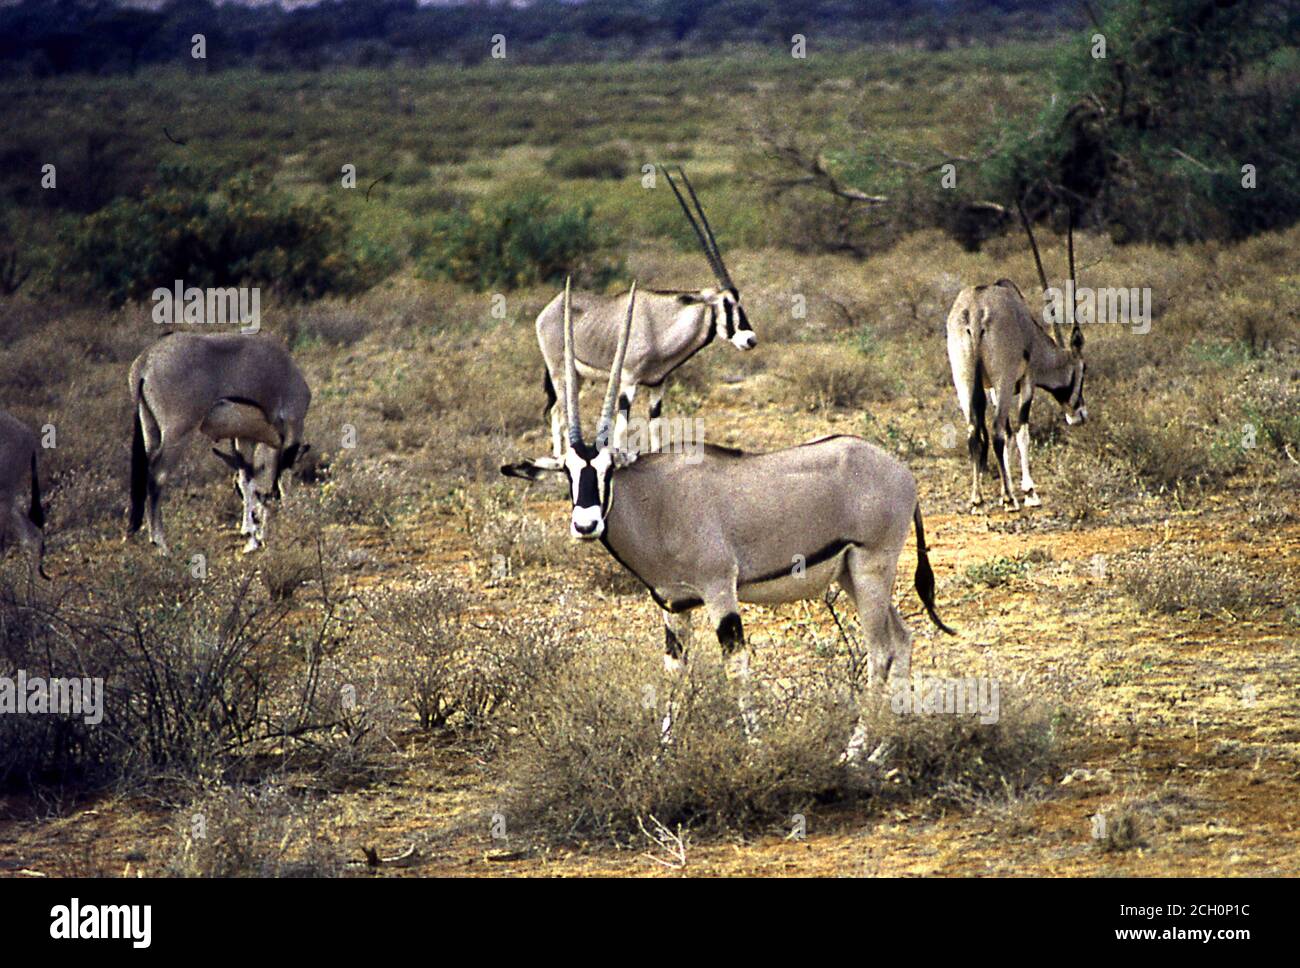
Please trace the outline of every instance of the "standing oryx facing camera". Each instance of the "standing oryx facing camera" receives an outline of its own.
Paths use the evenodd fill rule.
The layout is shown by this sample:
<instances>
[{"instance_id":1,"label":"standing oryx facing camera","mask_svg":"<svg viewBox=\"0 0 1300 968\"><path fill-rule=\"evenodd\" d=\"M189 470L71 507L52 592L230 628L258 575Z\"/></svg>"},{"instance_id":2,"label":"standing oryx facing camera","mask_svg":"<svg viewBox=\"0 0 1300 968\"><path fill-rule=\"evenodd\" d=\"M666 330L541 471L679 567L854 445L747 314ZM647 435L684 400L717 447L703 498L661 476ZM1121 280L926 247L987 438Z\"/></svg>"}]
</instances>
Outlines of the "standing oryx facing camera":
<instances>
[{"instance_id":1,"label":"standing oryx facing camera","mask_svg":"<svg viewBox=\"0 0 1300 968\"><path fill-rule=\"evenodd\" d=\"M649 446L652 451L661 447L661 410L665 381L670 374L718 337L743 350L752 349L758 342L741 304L739 293L727 271L705 214L683 169L678 170L699 216L697 221L669 172L663 171L697 237L719 287L685 291L642 291L638 299L620 381L622 388L614 430L614 443L622 446L631 404L640 386L649 389ZM628 293L611 296L579 291L571 294L577 378L602 379L609 374L622 321L632 302ZM557 403L557 390L563 376L563 296L557 295L536 318L536 332L546 368L543 385L548 398L543 415L550 414L554 465L563 457L561 413Z\"/></svg>"},{"instance_id":2,"label":"standing oryx facing camera","mask_svg":"<svg viewBox=\"0 0 1300 968\"><path fill-rule=\"evenodd\" d=\"M312 395L301 372L286 350L267 338L249 335L176 332L166 335L143 352L131 365L129 379L136 410L133 433L129 532L139 530L147 509L150 541L166 554L161 512L162 487L184 440L196 429L215 442L231 440L230 454L213 447L214 453L236 471L236 487L244 502L241 533L249 537L244 551L254 551L264 543L268 501L283 495L282 476L310 446L302 443L303 424Z\"/></svg>"},{"instance_id":3,"label":"standing oryx facing camera","mask_svg":"<svg viewBox=\"0 0 1300 968\"><path fill-rule=\"evenodd\" d=\"M973 469L970 509L975 510L981 504L980 479L987 466L988 432L985 426L986 395L992 406L993 445L1004 505L1019 511L1020 505L1011 488L1010 440L1013 436L1020 452L1024 505L1032 507L1042 504L1029 471L1030 409L1036 387L1047 391L1063 406L1068 424L1084 423L1088 416L1083 394L1085 367L1081 354L1085 338L1075 317L1068 347L1063 337L1059 321L1054 321L1055 339L1035 317L1017 287L1005 278L993 284L962 289L947 318L947 347L958 402L967 421L969 451ZM1030 223L1021 210L1021 218L1029 238L1044 293L1049 289ZM1072 212L1067 240L1071 293L1075 279Z\"/></svg>"},{"instance_id":4,"label":"standing oryx facing camera","mask_svg":"<svg viewBox=\"0 0 1300 968\"><path fill-rule=\"evenodd\" d=\"M835 581L853 597L870 648L869 675L893 675L906 680L910 669L911 635L891 601L898 558L910 527L915 525L918 557L915 586L932 620L946 631L934 608L934 576L927 557L915 480L905 465L860 438L837 435L771 453L748 453L706 445L702 454L654 453L639 456L618 451L611 441L611 425L619 392L619 367L614 365L592 444L583 439L575 389L564 394L568 436L559 469L546 460L503 466L504 474L532 480L545 471L562 469L569 481L572 506L570 532L575 538L601 541L610 554L644 583L663 612L666 628L666 665L678 669L686 651L690 609L705 607L732 672L745 670L744 638L738 602L781 603L818 597ZM567 388L576 386L572 319L565 305L563 354ZM634 316L632 299L614 351L615 364L624 357Z\"/></svg>"}]
</instances>

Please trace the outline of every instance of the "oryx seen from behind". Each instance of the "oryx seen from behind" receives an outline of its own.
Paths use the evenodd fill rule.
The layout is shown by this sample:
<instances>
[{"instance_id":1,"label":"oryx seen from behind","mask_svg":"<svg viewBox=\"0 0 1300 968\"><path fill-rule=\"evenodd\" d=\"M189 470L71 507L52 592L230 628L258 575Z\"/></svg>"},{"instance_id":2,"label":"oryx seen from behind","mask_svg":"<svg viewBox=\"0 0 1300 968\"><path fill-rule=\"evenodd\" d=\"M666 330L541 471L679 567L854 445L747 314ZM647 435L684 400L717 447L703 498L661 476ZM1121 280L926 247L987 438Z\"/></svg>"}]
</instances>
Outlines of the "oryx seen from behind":
<instances>
[{"instance_id":1,"label":"oryx seen from behind","mask_svg":"<svg viewBox=\"0 0 1300 968\"><path fill-rule=\"evenodd\" d=\"M1030 410L1035 388L1046 390L1063 406L1068 424L1084 423L1088 416L1083 394L1085 367L1081 354L1085 338L1075 318L1067 346L1058 320L1053 322L1054 338L1036 316L1014 283L1003 278L992 285L969 287L960 291L947 318L947 350L959 405L967 421L969 454L974 470L970 506L973 511L981 505L980 479L987 466L989 435L985 425L986 398L992 406L992 439L1003 504L1017 511L1021 506L1011 488L1010 440L1014 438L1020 453L1024 505L1032 507L1042 504L1029 471ZM1045 294L1049 287L1029 221L1021 211ZM1075 282L1072 215L1067 241L1070 281Z\"/></svg>"},{"instance_id":2,"label":"oryx seen from behind","mask_svg":"<svg viewBox=\"0 0 1300 968\"><path fill-rule=\"evenodd\" d=\"M22 422L5 411L0 410L0 555L15 539L21 544L27 556L33 580L36 574L48 579L42 567L45 547L43 531L45 520L41 497L38 469L39 442L35 434Z\"/></svg>"},{"instance_id":3,"label":"oryx seen from behind","mask_svg":"<svg viewBox=\"0 0 1300 968\"><path fill-rule=\"evenodd\" d=\"M599 540L612 556L645 584L665 619L665 663L670 671L680 670L689 640L691 611L703 606L725 655L729 674L744 673L748 663L738 603L783 603L819 597L836 581L854 601L869 646L868 679L892 675L906 682L910 669L911 635L891 601L897 564L910 527L915 525L917 548L916 589L933 622L946 631L934 608L934 577L926 551L915 480L904 464L864 440L850 436L827 437L771 453L747 453L706 444L700 453L629 454L614 447L611 428L620 389L618 367L613 368L592 443L582 433L576 392L567 392L564 401L568 433L561 466L568 479L571 501L570 535L578 539ZM568 387L576 384L572 317L565 313L564 363ZM552 468L546 460L503 466L504 474L531 479ZM613 355L616 362L626 352L633 313L631 304Z\"/></svg>"},{"instance_id":4,"label":"oryx seen from behind","mask_svg":"<svg viewBox=\"0 0 1300 968\"><path fill-rule=\"evenodd\" d=\"M129 384L135 406L132 450L130 532L138 530L147 512L150 541L167 554L161 514L162 488L184 441L196 429L215 442L232 441L229 454L215 447L212 451L235 471L237 489L243 501L241 533L249 537L244 551L253 551L264 543L269 501L283 495L283 477L310 445L303 444L303 423L312 396L302 373L285 349L266 337L237 334L202 334L178 332L166 335L142 353L130 366Z\"/></svg>"},{"instance_id":5,"label":"oryx seen from behind","mask_svg":"<svg viewBox=\"0 0 1300 968\"><path fill-rule=\"evenodd\" d=\"M750 350L758 343L741 303L741 297L726 268L711 228L684 170L678 170L696 211L694 215L669 171L662 170L695 233L717 281L717 287L685 291L640 291L620 381L621 390L614 430L614 443L622 447L631 404L639 388L646 387L649 395L649 450L658 451L662 443L662 401L668 376L716 339L725 339L741 350ZM629 293L608 296L579 290L571 294L577 379L606 379L609 374L621 325L632 299ZM551 464L557 468L563 457L562 413L556 398L563 393L563 295L557 295L537 316L536 331L545 364L544 389L548 398L543 413L550 416L553 452Z\"/></svg>"}]
</instances>

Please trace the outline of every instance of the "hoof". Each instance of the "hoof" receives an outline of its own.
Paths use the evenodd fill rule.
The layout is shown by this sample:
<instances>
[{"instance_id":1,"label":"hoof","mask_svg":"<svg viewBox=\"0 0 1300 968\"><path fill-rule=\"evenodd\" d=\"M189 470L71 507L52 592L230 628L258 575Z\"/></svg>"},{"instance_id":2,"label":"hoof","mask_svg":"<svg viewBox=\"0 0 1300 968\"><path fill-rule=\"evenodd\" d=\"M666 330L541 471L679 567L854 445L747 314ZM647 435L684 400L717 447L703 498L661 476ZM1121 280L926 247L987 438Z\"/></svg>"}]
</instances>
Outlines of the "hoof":
<instances>
[{"instance_id":1,"label":"hoof","mask_svg":"<svg viewBox=\"0 0 1300 968\"><path fill-rule=\"evenodd\" d=\"M1024 507L1039 507L1042 503L1040 498L1033 489L1025 492L1023 503Z\"/></svg>"},{"instance_id":2,"label":"hoof","mask_svg":"<svg viewBox=\"0 0 1300 968\"><path fill-rule=\"evenodd\" d=\"M254 537L250 537L249 540L241 550L241 554L250 554L257 551L262 547L261 543Z\"/></svg>"}]
</instances>

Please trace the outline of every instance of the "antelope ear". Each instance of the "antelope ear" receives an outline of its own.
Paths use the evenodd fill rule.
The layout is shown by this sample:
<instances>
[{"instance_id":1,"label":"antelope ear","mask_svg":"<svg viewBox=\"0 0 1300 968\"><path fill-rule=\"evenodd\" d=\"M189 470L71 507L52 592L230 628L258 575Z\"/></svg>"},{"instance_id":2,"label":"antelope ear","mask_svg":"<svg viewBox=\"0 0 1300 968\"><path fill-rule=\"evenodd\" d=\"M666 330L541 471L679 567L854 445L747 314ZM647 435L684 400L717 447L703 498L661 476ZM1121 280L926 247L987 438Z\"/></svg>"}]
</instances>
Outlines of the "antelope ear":
<instances>
[{"instance_id":1,"label":"antelope ear","mask_svg":"<svg viewBox=\"0 0 1300 968\"><path fill-rule=\"evenodd\" d=\"M562 470L562 465L555 462L553 458L545 458L536 460L528 460L512 464L501 465L500 471L503 475L532 481L536 480L545 473L554 473Z\"/></svg>"},{"instance_id":2,"label":"antelope ear","mask_svg":"<svg viewBox=\"0 0 1300 968\"><path fill-rule=\"evenodd\" d=\"M638 451L620 450L612 450L613 466L617 469L629 466L637 460L639 456Z\"/></svg>"}]
</instances>

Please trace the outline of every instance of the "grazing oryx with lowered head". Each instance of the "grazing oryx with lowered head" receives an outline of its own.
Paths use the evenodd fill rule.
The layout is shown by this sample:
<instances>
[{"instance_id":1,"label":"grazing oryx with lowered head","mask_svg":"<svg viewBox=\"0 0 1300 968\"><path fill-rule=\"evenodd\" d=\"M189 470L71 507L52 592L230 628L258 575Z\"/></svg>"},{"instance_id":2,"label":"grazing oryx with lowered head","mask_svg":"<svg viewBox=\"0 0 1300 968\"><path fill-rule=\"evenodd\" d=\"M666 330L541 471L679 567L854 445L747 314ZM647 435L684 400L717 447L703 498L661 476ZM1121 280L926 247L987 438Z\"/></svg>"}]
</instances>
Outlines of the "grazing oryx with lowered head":
<instances>
[{"instance_id":1,"label":"grazing oryx with lowered head","mask_svg":"<svg viewBox=\"0 0 1300 968\"><path fill-rule=\"evenodd\" d=\"M41 498L37 464L38 442L36 435L23 423L5 411L0 410L0 554L16 536L26 552L33 578L37 575L49 579L43 568L44 544L43 528L45 521Z\"/></svg>"},{"instance_id":2,"label":"grazing oryx with lowered head","mask_svg":"<svg viewBox=\"0 0 1300 968\"><path fill-rule=\"evenodd\" d=\"M960 292L947 318L947 348L958 401L967 422L969 452L974 471L970 507L974 512L982 502L979 479L987 467L988 432L985 426L986 395L992 406L993 445L1000 483L1002 504L1018 511L1021 506L1011 489L1011 463L1009 443L1013 435L1020 453L1024 505L1032 508L1041 504L1029 471L1030 409L1035 388L1046 390L1063 406L1068 424L1082 424L1089 417L1083 395L1085 367L1081 354L1085 338L1075 318L1069 345L1065 343L1059 322L1054 321L1055 339L1035 317L1016 285L1005 278L990 286L967 287ZM1032 231L1022 210L1021 216L1030 241L1044 292L1049 288ZM1068 236L1070 281L1075 282L1072 216Z\"/></svg>"},{"instance_id":3,"label":"grazing oryx with lowered head","mask_svg":"<svg viewBox=\"0 0 1300 968\"><path fill-rule=\"evenodd\" d=\"M901 462L858 437L833 436L771 453L750 453L704 445L702 454L656 453L637 455L614 448L611 431L620 389L619 362L626 351L634 312L630 301L614 355L614 363L593 443L584 440L579 417L571 316L564 314L565 415L569 433L561 466L568 479L572 506L570 533L574 538L600 541L611 555L645 584L664 614L667 669L678 672L686 654L691 609L704 606L725 655L728 674L744 676L748 663L738 603L784 603L817 597L837 581L854 601L869 645L869 679L892 674L906 682L910 668L911 636L891 600L898 558L911 525L915 525L917 546L916 588L933 622L949 633L934 611L934 577L927 557L915 479ZM528 461L502 467L502 473L531 480L552 467L545 461Z\"/></svg>"},{"instance_id":4,"label":"grazing oryx with lowered head","mask_svg":"<svg viewBox=\"0 0 1300 968\"><path fill-rule=\"evenodd\" d=\"M741 304L739 293L726 268L707 218L683 169L678 170L699 216L697 221L669 172L662 169L697 237L719 287L688 291L642 291L638 299L620 382L622 388L614 429L615 446L623 446L631 404L640 386L649 391L649 449L656 452L661 447L661 407L667 377L715 339L725 339L741 350L752 350L758 342ZM630 293L611 296L579 291L571 294L577 378L604 379L610 372L621 322L631 306ZM543 416L550 415L554 458L544 463L558 469L563 458L562 414L557 404L557 389L563 381L563 296L557 295L536 318L536 332L545 364L544 389L548 397Z\"/></svg>"},{"instance_id":5,"label":"grazing oryx with lowered head","mask_svg":"<svg viewBox=\"0 0 1300 968\"><path fill-rule=\"evenodd\" d=\"M131 476L130 533L139 530L147 508L150 541L166 554L161 512L162 487L184 440L196 429L215 442L232 441L230 454L214 447L212 451L236 472L235 485L244 503L241 533L249 537L244 552L254 551L264 542L269 501L283 496L283 476L310 446L302 443L303 423L312 396L303 375L286 350L266 337L237 334L201 334L177 332L166 335L143 352L131 365L129 379L135 407Z\"/></svg>"}]
</instances>

